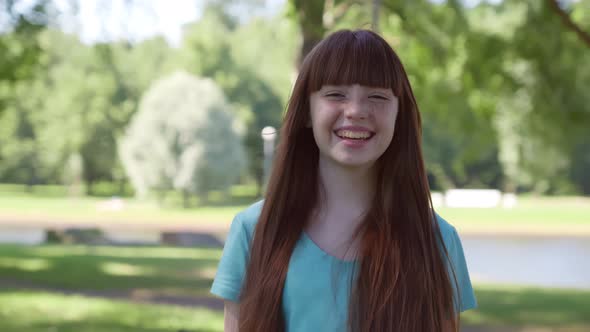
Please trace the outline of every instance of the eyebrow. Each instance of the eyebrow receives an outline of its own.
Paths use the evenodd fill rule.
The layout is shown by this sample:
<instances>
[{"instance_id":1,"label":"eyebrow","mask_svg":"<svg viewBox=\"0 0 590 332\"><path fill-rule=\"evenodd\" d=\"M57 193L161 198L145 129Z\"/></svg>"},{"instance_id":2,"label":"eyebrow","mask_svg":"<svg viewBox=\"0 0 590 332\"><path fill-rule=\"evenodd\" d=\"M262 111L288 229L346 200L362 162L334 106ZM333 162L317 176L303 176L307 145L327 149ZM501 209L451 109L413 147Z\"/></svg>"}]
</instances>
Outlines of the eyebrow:
<instances>
[{"instance_id":1,"label":"eyebrow","mask_svg":"<svg viewBox=\"0 0 590 332\"><path fill-rule=\"evenodd\" d=\"M392 90L391 88L375 87L365 86L361 86L363 87L370 92L376 92L389 94L393 96L395 96L395 94ZM323 85L320 91L341 90L345 90L349 89L352 85Z\"/></svg>"}]
</instances>

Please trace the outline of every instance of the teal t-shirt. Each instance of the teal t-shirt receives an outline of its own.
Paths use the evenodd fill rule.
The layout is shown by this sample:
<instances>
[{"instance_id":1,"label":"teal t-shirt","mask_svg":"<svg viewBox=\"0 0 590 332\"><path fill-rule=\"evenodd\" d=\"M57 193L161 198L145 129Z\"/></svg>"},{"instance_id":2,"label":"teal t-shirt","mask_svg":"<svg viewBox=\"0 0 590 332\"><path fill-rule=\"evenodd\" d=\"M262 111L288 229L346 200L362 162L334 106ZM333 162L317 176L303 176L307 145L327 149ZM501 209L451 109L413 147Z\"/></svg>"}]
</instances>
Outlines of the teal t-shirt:
<instances>
[{"instance_id":1,"label":"teal t-shirt","mask_svg":"<svg viewBox=\"0 0 590 332\"><path fill-rule=\"evenodd\" d=\"M350 261L344 261L326 253L311 240L303 231L292 253L283 292L282 306L287 332L329 331L345 331L348 312L349 287L353 279L354 263ZM263 203L261 200L237 214L230 227L216 275L211 288L211 293L225 299L239 303L239 296L247 264L250 244ZM454 227L437 215L439 224L445 245L449 253L450 260L454 268L459 288L455 288L455 303L460 312L477 307L476 301L469 276L460 239Z\"/></svg>"}]
</instances>

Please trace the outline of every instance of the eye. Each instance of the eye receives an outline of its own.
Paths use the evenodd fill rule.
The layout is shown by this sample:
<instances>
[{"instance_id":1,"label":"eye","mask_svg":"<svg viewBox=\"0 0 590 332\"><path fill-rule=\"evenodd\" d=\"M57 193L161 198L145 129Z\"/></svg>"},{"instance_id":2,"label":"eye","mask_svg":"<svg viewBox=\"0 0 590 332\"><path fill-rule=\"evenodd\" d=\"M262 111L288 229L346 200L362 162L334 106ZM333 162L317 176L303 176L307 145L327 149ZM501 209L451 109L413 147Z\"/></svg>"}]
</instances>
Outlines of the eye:
<instances>
[{"instance_id":1,"label":"eye","mask_svg":"<svg viewBox=\"0 0 590 332\"><path fill-rule=\"evenodd\" d=\"M345 97L345 95L341 93L337 92L330 92L325 95L326 97L341 98Z\"/></svg>"},{"instance_id":2,"label":"eye","mask_svg":"<svg viewBox=\"0 0 590 332\"><path fill-rule=\"evenodd\" d=\"M390 99L381 95L372 95L368 98L371 98L381 100L388 100Z\"/></svg>"}]
</instances>

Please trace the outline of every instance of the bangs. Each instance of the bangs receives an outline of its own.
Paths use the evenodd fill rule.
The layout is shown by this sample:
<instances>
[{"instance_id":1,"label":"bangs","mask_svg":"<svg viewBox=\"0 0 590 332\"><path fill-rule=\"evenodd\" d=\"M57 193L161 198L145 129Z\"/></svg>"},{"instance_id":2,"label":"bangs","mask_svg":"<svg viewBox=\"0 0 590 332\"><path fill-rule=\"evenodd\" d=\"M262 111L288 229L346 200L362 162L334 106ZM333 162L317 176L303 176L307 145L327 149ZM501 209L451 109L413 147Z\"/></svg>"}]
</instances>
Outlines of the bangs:
<instances>
[{"instance_id":1,"label":"bangs","mask_svg":"<svg viewBox=\"0 0 590 332\"><path fill-rule=\"evenodd\" d=\"M320 90L323 85L350 85L357 84L367 86L391 89L396 96L400 96L401 82L399 68L401 64L391 47L380 37L376 34L368 31L344 31L336 32L316 46L309 58L310 73L307 94Z\"/></svg>"}]
</instances>

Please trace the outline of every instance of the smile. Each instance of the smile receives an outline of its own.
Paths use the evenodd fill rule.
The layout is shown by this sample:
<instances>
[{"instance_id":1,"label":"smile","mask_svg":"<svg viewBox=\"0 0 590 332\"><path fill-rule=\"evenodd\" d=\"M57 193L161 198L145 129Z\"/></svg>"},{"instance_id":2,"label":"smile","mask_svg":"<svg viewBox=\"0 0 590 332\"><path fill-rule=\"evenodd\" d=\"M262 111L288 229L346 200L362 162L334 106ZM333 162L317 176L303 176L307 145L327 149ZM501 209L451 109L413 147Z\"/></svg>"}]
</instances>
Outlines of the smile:
<instances>
[{"instance_id":1,"label":"smile","mask_svg":"<svg viewBox=\"0 0 590 332\"><path fill-rule=\"evenodd\" d=\"M366 131L341 130L338 130L334 132L336 136L343 139L362 140L367 140L374 136L374 133Z\"/></svg>"}]
</instances>

